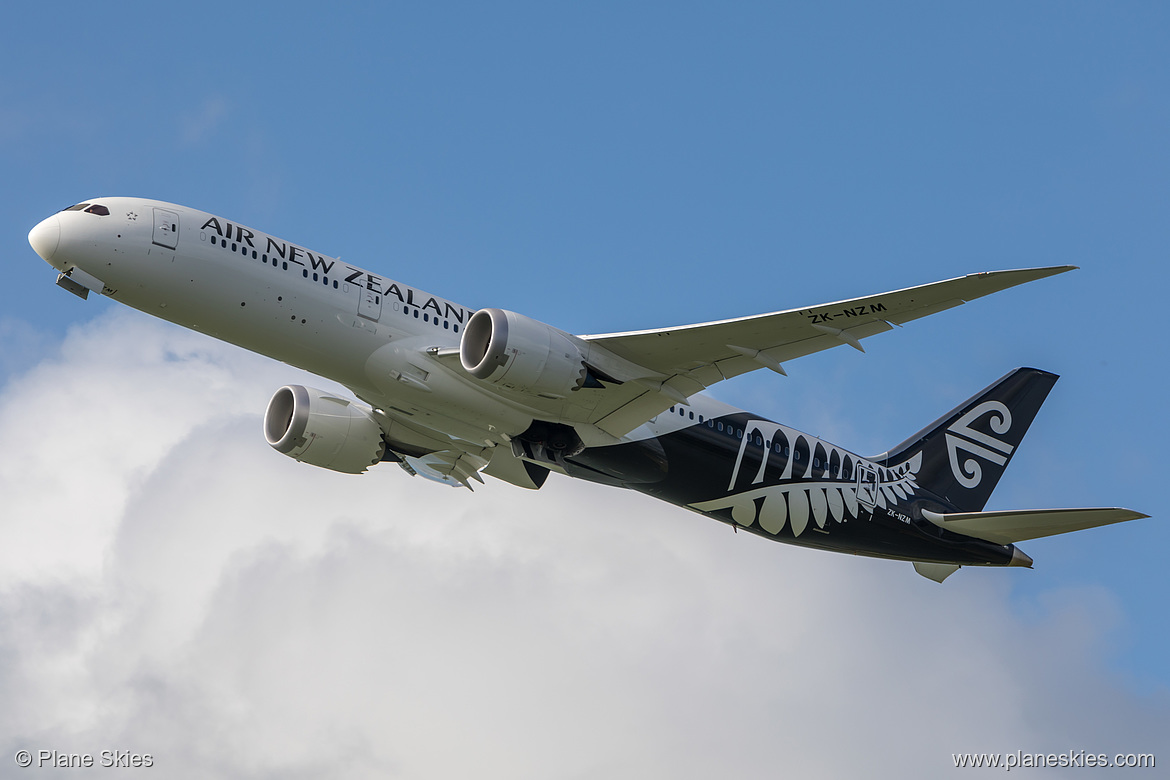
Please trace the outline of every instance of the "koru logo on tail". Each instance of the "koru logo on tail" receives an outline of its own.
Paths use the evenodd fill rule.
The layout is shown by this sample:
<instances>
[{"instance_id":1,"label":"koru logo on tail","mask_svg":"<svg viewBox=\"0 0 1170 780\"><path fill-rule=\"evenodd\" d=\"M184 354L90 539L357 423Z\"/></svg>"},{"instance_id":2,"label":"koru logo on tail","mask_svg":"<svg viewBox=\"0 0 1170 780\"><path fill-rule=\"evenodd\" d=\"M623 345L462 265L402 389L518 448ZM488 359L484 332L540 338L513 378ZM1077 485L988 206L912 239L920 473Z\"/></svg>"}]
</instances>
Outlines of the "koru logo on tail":
<instances>
[{"instance_id":1,"label":"koru logo on tail","mask_svg":"<svg viewBox=\"0 0 1170 780\"><path fill-rule=\"evenodd\" d=\"M977 458L998 466L1003 466L1013 450L1013 446L993 436L973 428L974 423L985 415L990 415L988 424L992 432L1002 436L1010 430L1012 423L1011 413L1003 403L994 400L982 403L970 410L949 427L945 435L949 461L955 478L964 488L976 488L980 483L983 475L982 466ZM975 457L968 457L960 463L959 451Z\"/></svg>"}]
</instances>

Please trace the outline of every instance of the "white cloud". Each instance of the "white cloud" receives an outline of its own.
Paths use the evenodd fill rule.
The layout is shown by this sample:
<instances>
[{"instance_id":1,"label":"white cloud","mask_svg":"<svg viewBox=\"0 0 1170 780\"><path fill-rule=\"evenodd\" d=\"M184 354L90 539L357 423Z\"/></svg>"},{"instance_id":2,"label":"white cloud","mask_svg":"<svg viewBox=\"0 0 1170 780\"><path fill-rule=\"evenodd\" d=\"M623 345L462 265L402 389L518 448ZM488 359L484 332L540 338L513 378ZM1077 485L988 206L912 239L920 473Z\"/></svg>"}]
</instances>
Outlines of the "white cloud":
<instances>
[{"instance_id":1,"label":"white cloud","mask_svg":"<svg viewBox=\"0 0 1170 780\"><path fill-rule=\"evenodd\" d=\"M335 475L282 458L263 444L258 421L269 393L301 372L127 313L115 313L69 334L60 356L13 381L0 401L0 730L3 749L132 750L149 753L167 777L741 777L938 776L950 770L953 751L1153 751L1165 746L1167 699L1134 697L1106 672L1109 649L1125 619L1125 609L1100 590L1054 590L1022 616L1008 607L1009 582L1029 572L965 570L940 587L915 576L908 565L824 554L775 545L641 496L554 478L537 494L493 482L472 494L413 479L389 464L359 478Z\"/></svg>"}]
</instances>

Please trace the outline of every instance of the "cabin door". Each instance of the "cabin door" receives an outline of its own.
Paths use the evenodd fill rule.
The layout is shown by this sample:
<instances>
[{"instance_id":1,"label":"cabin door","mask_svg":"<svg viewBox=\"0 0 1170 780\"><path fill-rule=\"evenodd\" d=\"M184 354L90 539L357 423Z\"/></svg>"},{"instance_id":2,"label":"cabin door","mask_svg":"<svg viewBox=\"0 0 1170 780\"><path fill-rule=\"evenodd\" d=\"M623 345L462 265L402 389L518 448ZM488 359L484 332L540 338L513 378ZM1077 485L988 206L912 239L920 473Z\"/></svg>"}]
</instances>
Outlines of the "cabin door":
<instances>
[{"instance_id":1,"label":"cabin door","mask_svg":"<svg viewBox=\"0 0 1170 780\"><path fill-rule=\"evenodd\" d=\"M172 211L154 207L154 219L153 244L170 249L176 249L177 245L179 222L179 215Z\"/></svg>"},{"instance_id":2,"label":"cabin door","mask_svg":"<svg viewBox=\"0 0 1170 780\"><path fill-rule=\"evenodd\" d=\"M380 291L375 289L369 289L370 285L369 284L362 286L359 290L359 297L358 314L367 319L377 322L380 316L382 304L382 295Z\"/></svg>"}]
</instances>

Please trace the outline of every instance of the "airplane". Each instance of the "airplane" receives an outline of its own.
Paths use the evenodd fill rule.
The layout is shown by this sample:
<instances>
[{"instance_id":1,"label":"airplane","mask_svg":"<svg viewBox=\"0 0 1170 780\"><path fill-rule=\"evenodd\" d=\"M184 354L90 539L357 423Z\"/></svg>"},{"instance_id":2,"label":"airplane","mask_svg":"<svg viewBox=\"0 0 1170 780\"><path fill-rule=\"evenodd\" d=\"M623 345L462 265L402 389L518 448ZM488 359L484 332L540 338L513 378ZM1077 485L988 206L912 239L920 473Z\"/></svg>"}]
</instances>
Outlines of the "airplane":
<instances>
[{"instance_id":1,"label":"airplane","mask_svg":"<svg viewBox=\"0 0 1170 780\"><path fill-rule=\"evenodd\" d=\"M36 253L58 271L57 285L85 300L91 291L158 317L323 376L348 389L354 397L298 385L281 386L272 397L263 417L263 433L273 449L302 463L354 475L382 462L451 486L471 488L484 474L523 488L539 489L551 473L636 490L768 539L811 548L911 562L918 573L939 583L963 566L1033 566L1020 541L1147 517L1126 508L984 511L985 504L1058 377L1036 368L1017 368L887 452L867 457L702 394L719 382L762 368L784 375L786 362L841 345L864 351L861 340L1004 289L1074 269L1064 266L985 272L864 297L748 317L650 330L577 336L510 310L468 308L365 269L206 212L157 200L102 196L71 206L35 225L27 238Z\"/></svg>"}]
</instances>

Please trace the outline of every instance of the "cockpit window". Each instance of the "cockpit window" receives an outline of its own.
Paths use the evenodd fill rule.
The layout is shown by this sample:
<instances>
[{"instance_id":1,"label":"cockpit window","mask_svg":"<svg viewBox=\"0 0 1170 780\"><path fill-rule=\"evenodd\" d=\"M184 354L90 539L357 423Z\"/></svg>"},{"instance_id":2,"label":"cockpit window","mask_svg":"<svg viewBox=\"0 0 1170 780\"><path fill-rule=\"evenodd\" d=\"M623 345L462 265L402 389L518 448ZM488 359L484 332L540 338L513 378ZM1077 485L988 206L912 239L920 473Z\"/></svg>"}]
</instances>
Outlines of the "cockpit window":
<instances>
[{"instance_id":1,"label":"cockpit window","mask_svg":"<svg viewBox=\"0 0 1170 780\"><path fill-rule=\"evenodd\" d=\"M74 205L63 210L64 211L83 211L100 216L107 216L111 213L106 206L98 204L93 204L87 202Z\"/></svg>"}]
</instances>

